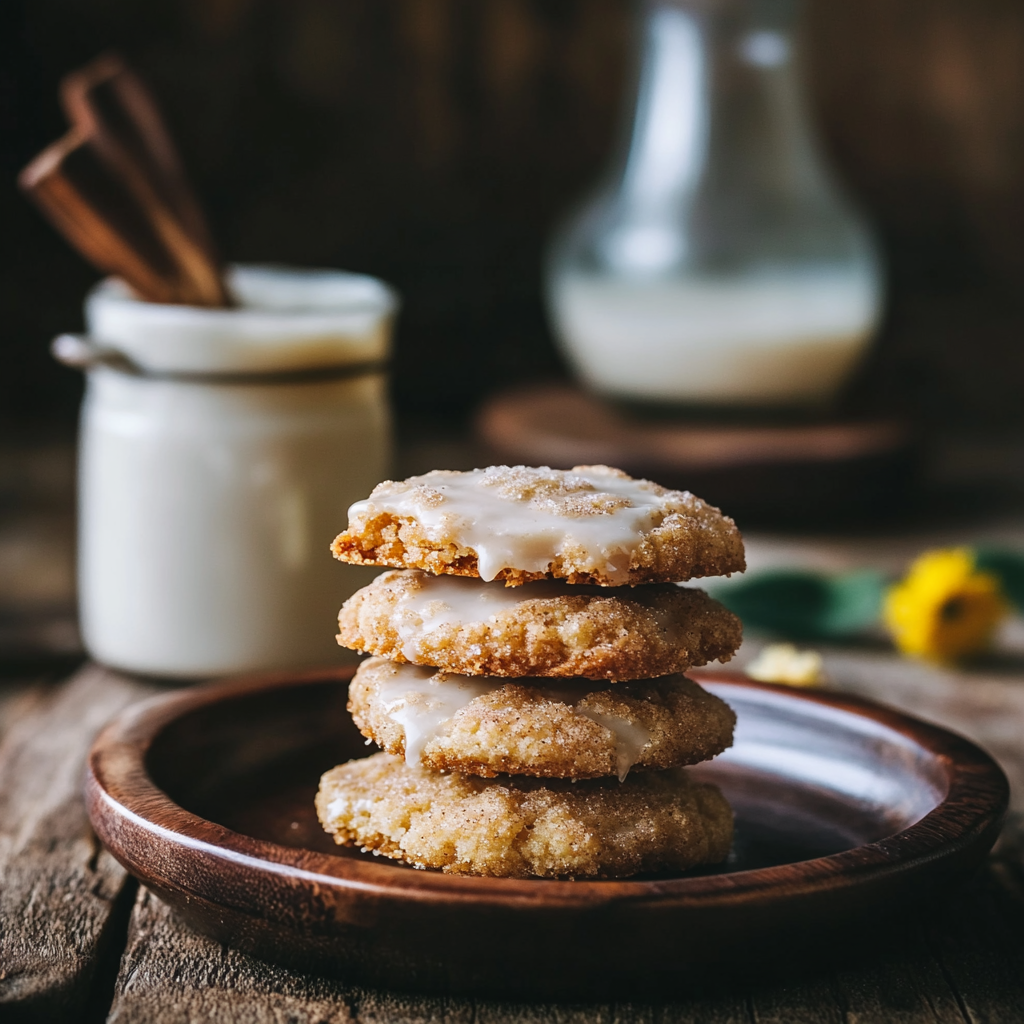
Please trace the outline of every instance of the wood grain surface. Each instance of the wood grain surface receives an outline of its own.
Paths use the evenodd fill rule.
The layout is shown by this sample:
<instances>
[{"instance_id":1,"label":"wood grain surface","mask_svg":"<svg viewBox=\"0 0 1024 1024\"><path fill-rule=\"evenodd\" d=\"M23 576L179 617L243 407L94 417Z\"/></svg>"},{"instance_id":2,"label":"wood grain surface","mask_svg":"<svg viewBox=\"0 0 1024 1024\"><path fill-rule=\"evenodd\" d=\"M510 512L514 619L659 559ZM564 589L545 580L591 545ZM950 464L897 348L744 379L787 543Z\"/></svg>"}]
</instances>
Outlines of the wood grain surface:
<instances>
[{"instance_id":1,"label":"wood grain surface","mask_svg":"<svg viewBox=\"0 0 1024 1024\"><path fill-rule=\"evenodd\" d=\"M932 921L907 921L898 948L864 951L865 960L813 978L658 1003L533 1004L398 996L324 980L262 963L191 932L145 889L139 892L128 926L114 914L113 890L130 897L122 871L90 843L75 779L97 724L132 699L153 693L156 686L89 668L64 683L18 679L0 680L0 1002L0 1020L164 1024L209 1021L255 1024L362 1022L517 1024L806 1024L1018 1024L1024 1017L1024 829L1019 818L1012 819L987 867ZM879 660L874 667L882 686L892 669ZM464 942L465 936L440 935L438 943ZM632 935L609 941L643 941Z\"/></svg>"},{"instance_id":2,"label":"wood grain surface","mask_svg":"<svg viewBox=\"0 0 1024 1024\"><path fill-rule=\"evenodd\" d=\"M0 745L0 982L0 1019L9 1020L15 1006L26 1019L57 1019L78 1009L87 998L100 956L113 939L108 929L116 902L126 883L126 873L100 845L90 830L80 795L84 760L93 736L110 716L130 702L153 691L153 687L91 667L49 693L44 686L29 687L7 710L11 720Z\"/></svg>"},{"instance_id":3,"label":"wood grain surface","mask_svg":"<svg viewBox=\"0 0 1024 1024\"><path fill-rule=\"evenodd\" d=\"M543 1004L396 995L312 977L263 963L192 932L146 890L139 892L108 1020L112 1024L176 1024L187 1021L246 1021L255 1024L381 1024L400 1021L421 1024L850 1024L1010 1024L1024 1017L1024 986L1019 969L1024 961L1024 903L1013 892L1020 882L1019 872L998 854L987 869L961 893L934 924L910 922L900 946L885 957L796 982L747 988L653 1004L639 1002ZM439 936L439 941L459 941L457 936Z\"/></svg>"}]
</instances>

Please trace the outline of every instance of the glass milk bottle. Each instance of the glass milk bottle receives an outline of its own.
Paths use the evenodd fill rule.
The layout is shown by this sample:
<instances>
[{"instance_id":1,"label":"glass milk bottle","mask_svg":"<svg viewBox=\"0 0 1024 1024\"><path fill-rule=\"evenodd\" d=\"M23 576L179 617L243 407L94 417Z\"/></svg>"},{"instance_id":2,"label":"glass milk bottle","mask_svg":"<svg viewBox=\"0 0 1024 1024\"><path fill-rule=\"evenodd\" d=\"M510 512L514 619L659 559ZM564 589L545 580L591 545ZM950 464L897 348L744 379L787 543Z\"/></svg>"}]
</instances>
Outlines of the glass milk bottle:
<instances>
[{"instance_id":1,"label":"glass milk bottle","mask_svg":"<svg viewBox=\"0 0 1024 1024\"><path fill-rule=\"evenodd\" d=\"M801 95L794 31L796 8L792 0L646 0L641 27L642 52L630 138L610 177L554 241L548 268L548 299L556 334L579 377L594 390L616 398L709 406L820 406L832 399L855 367L878 323L882 294L879 261L869 233L826 172L815 149Z\"/></svg>"},{"instance_id":2,"label":"glass milk bottle","mask_svg":"<svg viewBox=\"0 0 1024 1024\"><path fill-rule=\"evenodd\" d=\"M345 525L347 507L389 474L389 430L384 366L396 301L391 290L375 279L337 272L238 267L230 275L237 308L212 309L139 302L115 279L97 286L86 302L87 338L61 337L55 344L56 355L89 369L81 420L79 480L79 589L81 624L86 647L97 660L118 668L163 676L194 677L256 669L288 668L337 662L336 615L342 600L376 573L341 567L329 554L330 541Z\"/></svg>"}]
</instances>

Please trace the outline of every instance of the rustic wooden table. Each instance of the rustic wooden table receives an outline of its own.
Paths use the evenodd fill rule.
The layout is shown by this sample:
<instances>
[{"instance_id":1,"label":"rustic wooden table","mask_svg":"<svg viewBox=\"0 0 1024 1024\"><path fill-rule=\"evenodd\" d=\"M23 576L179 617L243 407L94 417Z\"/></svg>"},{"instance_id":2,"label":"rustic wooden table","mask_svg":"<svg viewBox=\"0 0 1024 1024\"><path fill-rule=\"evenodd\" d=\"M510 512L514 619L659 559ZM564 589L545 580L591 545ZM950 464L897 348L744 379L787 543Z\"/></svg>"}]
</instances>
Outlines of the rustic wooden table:
<instances>
[{"instance_id":1,"label":"rustic wooden table","mask_svg":"<svg viewBox=\"0 0 1024 1024\"><path fill-rule=\"evenodd\" d=\"M831 972L695 997L682 992L672 1003L514 1004L455 998L428 998L373 991L269 966L190 932L153 896L139 887L97 843L88 826L80 793L84 758L97 729L121 708L163 687L87 665L71 673L76 646L71 585L70 453L65 445L24 455L0 456L0 490L21 495L24 514L0 516L0 1021L164 1022L221 1021L274 1022L431 1021L636 1024L683 1022L713 1024L929 1022L1024 1022L1024 632L1018 619L998 656L968 672L941 671L900 660L882 645L824 650L826 669L834 686L893 704L971 736L997 756L1011 778L1013 812L1002 839L982 872L929 916L907 921L895 944L864 951L864 962L838 962ZM1011 524L871 539L748 537L751 567L802 564L833 568L871 564L898 571L924 545L994 538L1024 548L1019 516ZM459 448L450 453L427 452L409 471L470 459ZM730 669L756 655L757 643L747 642ZM608 936L609 943L642 941L642 936ZM465 941L465 936L438 936L438 943Z\"/></svg>"},{"instance_id":2,"label":"rustic wooden table","mask_svg":"<svg viewBox=\"0 0 1024 1024\"><path fill-rule=\"evenodd\" d=\"M825 974L694 997L681 993L671 1004L604 1003L569 1005L509 1004L459 998L431 998L372 991L267 965L191 932L145 889L140 889L91 835L80 794L83 763L93 735L109 717L131 702L160 691L160 686L87 665L66 679L9 677L0 689L0 1020L153 1022L220 1021L314 1022L355 1021L575 1022L780 1022L1018 1022L1024 1019L1024 832L1015 816L984 870L929 919L909 920L896 947L866 952L865 963L841 963ZM609 936L610 942L643 940L636 936ZM466 938L438 936L439 943ZM1022 718L1013 726L1020 738Z\"/></svg>"}]
</instances>

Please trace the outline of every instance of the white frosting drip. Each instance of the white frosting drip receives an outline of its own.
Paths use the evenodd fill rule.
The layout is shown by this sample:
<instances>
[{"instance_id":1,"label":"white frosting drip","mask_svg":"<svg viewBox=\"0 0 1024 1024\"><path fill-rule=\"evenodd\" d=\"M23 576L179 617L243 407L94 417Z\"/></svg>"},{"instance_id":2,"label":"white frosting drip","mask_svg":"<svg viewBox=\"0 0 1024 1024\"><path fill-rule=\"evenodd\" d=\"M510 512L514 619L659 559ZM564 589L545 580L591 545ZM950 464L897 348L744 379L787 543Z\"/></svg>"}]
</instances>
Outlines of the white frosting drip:
<instances>
[{"instance_id":1,"label":"white frosting drip","mask_svg":"<svg viewBox=\"0 0 1024 1024\"><path fill-rule=\"evenodd\" d=\"M599 593L601 588L575 586L570 592L568 585L558 581L536 581L517 588L509 588L500 583L483 584L479 579L453 576L432 576L422 573L419 587L408 592L397 603L393 621L402 643L402 655L413 661L425 655L420 644L424 636L444 626L491 621L500 613L512 609L522 602L530 599L563 596L567 593Z\"/></svg>"},{"instance_id":2,"label":"white frosting drip","mask_svg":"<svg viewBox=\"0 0 1024 1024\"><path fill-rule=\"evenodd\" d=\"M427 667L396 665L394 677L380 684L379 694L389 718L401 725L404 729L406 762L410 765L418 765L423 750L429 741L436 736L441 726L475 698L491 691L505 682L487 677L478 679L446 673Z\"/></svg>"},{"instance_id":3,"label":"white frosting drip","mask_svg":"<svg viewBox=\"0 0 1024 1024\"><path fill-rule=\"evenodd\" d=\"M643 750L651 739L651 734L646 728L616 715L604 714L583 708L575 708L576 712L610 730L614 736L616 759L616 765L619 781L623 782L632 766L638 761Z\"/></svg>"},{"instance_id":4,"label":"white frosting drip","mask_svg":"<svg viewBox=\"0 0 1024 1024\"><path fill-rule=\"evenodd\" d=\"M543 468L494 467L462 473L440 471L396 483L382 484L371 497L350 507L350 519L380 511L416 519L430 538L442 544L453 537L476 553L480 578L490 582L505 567L528 572L546 572L553 558L571 548L584 548L593 570L612 577L626 575L631 555L644 535L660 523L666 512L665 503L648 483L590 469L568 473Z\"/></svg>"},{"instance_id":5,"label":"white frosting drip","mask_svg":"<svg viewBox=\"0 0 1024 1024\"><path fill-rule=\"evenodd\" d=\"M618 777L622 782L652 737L646 729L621 717L577 707L578 700L606 686L588 682L584 685L554 682L550 684L534 679L510 680L492 677L471 677L438 671L429 667L395 664L391 678L379 685L378 693L388 717L403 727L406 763L418 766L424 748L456 713L476 698L512 682L538 689L547 698L570 706L577 713L610 730L614 738Z\"/></svg>"}]
</instances>

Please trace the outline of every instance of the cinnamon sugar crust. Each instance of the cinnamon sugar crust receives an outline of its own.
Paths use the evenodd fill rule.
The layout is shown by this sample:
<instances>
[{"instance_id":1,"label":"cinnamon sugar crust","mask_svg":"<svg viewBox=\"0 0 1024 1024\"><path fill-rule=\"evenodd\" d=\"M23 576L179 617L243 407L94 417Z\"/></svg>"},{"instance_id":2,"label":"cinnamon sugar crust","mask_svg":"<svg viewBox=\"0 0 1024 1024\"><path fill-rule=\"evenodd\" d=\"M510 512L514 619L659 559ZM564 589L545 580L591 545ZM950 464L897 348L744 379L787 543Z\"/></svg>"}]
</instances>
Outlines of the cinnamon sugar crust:
<instances>
[{"instance_id":1,"label":"cinnamon sugar crust","mask_svg":"<svg viewBox=\"0 0 1024 1024\"><path fill-rule=\"evenodd\" d=\"M549 688L539 679L477 686L480 695L466 694L464 704L429 731L418 757L418 764L433 771L456 771L489 778L501 773L548 778L582 779L625 775L629 771L665 769L707 761L731 745L736 716L726 703L681 675L601 687L582 680ZM394 711L418 703L423 706L445 699L436 682L450 686L461 678L435 672L435 687L420 681L429 674L377 658L362 663L350 685L348 709L361 732L390 754L405 755L407 730ZM404 698L403 676L409 676L409 698Z\"/></svg>"},{"instance_id":2,"label":"cinnamon sugar crust","mask_svg":"<svg viewBox=\"0 0 1024 1024\"><path fill-rule=\"evenodd\" d=\"M692 781L682 769L631 776L625 783L603 780L575 783L521 779L485 780L462 774L441 774L406 765L400 758L381 753L336 767L323 776L315 802L321 823L340 845L352 845L419 868L431 868L453 873L519 878L617 878L650 871L680 870L723 860L729 852L733 828L731 809L716 787Z\"/></svg>"},{"instance_id":3,"label":"cinnamon sugar crust","mask_svg":"<svg viewBox=\"0 0 1024 1024\"><path fill-rule=\"evenodd\" d=\"M613 680L645 679L682 671L716 660L727 662L742 641L742 624L736 616L700 590L665 584L634 588L597 588L545 580L510 589L496 583L429 575L420 570L397 570L384 573L349 599L339 612L339 644L403 663L432 666L468 675L567 677Z\"/></svg>"}]
</instances>

